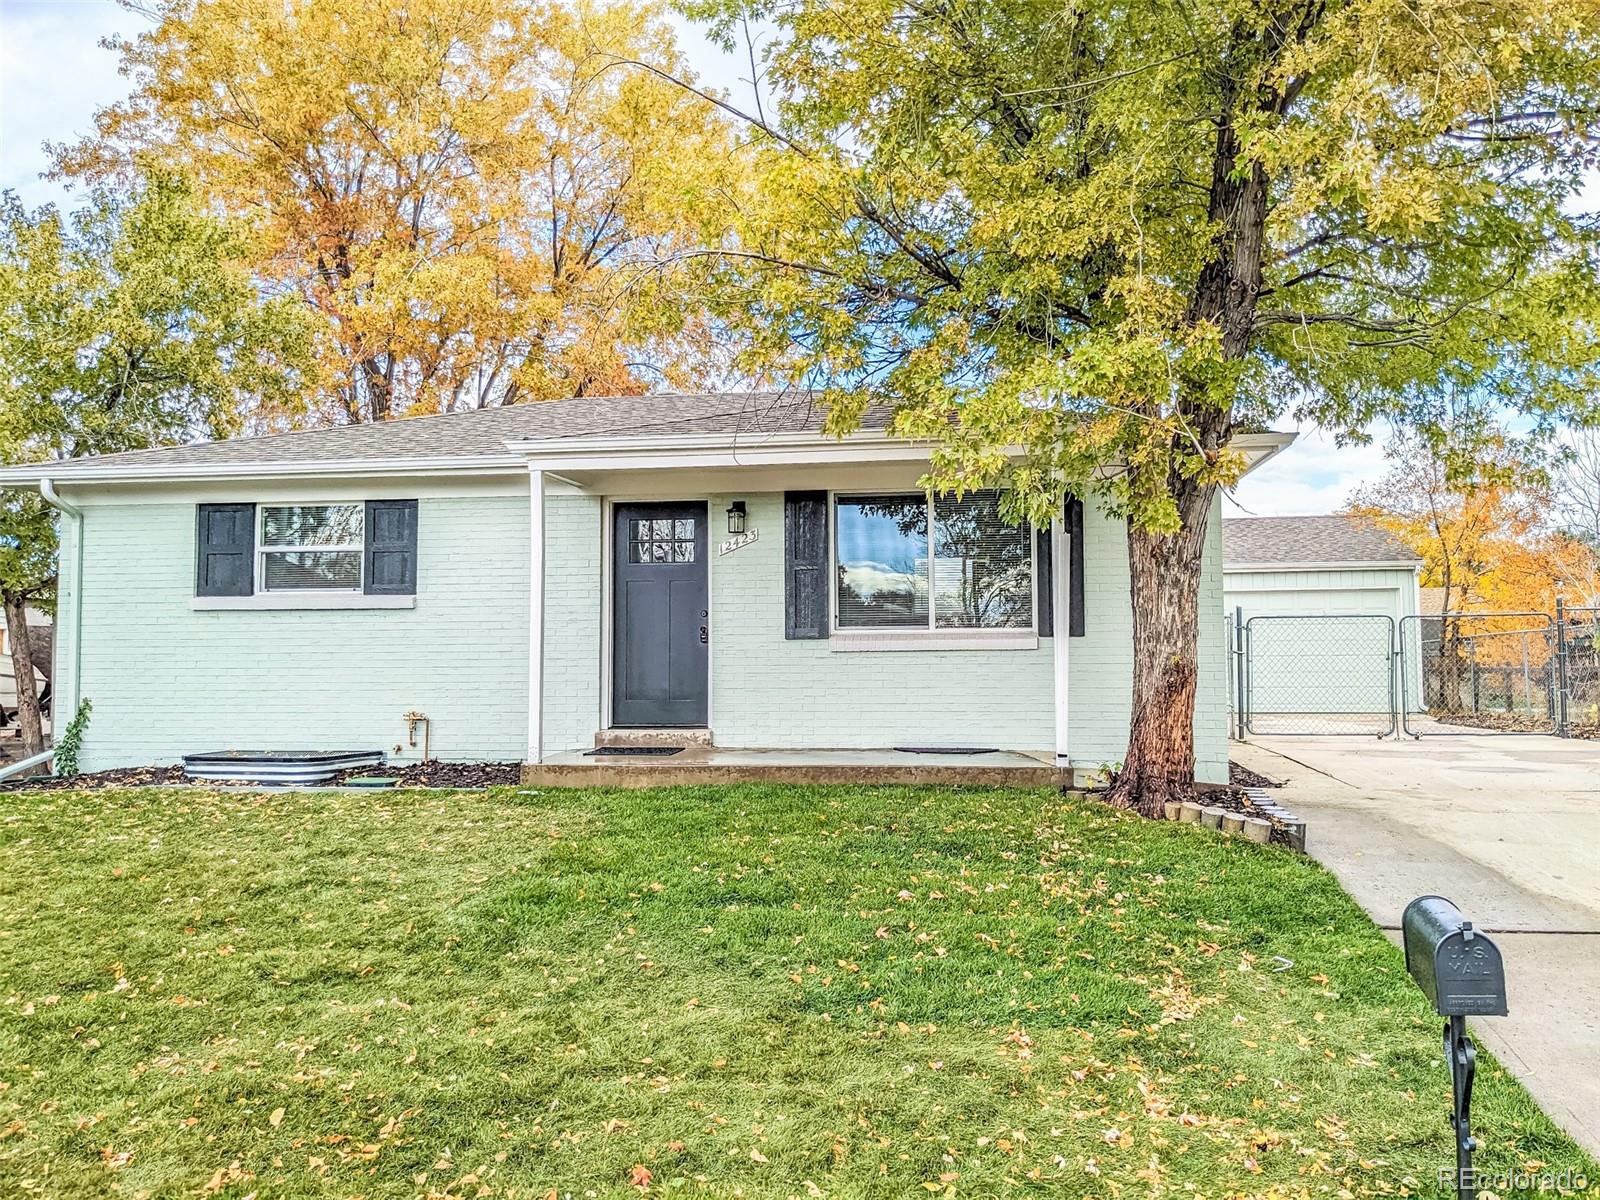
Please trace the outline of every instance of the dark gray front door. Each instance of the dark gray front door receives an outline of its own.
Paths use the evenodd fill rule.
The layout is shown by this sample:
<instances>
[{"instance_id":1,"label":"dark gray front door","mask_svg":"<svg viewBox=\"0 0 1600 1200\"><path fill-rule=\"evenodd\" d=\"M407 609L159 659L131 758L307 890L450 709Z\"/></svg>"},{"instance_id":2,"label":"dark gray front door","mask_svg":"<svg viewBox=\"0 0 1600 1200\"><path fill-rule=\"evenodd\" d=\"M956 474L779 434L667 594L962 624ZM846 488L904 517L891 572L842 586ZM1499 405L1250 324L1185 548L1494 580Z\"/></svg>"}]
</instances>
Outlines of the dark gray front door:
<instances>
[{"instance_id":1,"label":"dark gray front door","mask_svg":"<svg viewBox=\"0 0 1600 1200\"><path fill-rule=\"evenodd\" d=\"M616 726L704 726L707 722L708 657L707 506L702 502L620 504L614 507L614 586L612 724Z\"/></svg>"}]
</instances>

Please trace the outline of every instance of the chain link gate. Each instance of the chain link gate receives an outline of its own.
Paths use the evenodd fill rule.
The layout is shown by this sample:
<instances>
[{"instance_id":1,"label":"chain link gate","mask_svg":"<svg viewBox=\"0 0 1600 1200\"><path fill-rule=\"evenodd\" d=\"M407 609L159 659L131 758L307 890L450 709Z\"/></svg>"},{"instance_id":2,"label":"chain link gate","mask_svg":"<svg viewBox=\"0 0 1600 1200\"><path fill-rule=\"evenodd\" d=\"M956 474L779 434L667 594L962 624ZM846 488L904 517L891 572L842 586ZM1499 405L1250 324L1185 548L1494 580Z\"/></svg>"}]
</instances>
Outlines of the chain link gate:
<instances>
[{"instance_id":1,"label":"chain link gate","mask_svg":"<svg viewBox=\"0 0 1600 1200\"><path fill-rule=\"evenodd\" d=\"M1387 615L1270 615L1252 617L1243 623L1242 684L1243 729L1252 735L1347 735L1384 737L1396 732L1395 621Z\"/></svg>"},{"instance_id":2,"label":"chain link gate","mask_svg":"<svg viewBox=\"0 0 1600 1200\"><path fill-rule=\"evenodd\" d=\"M1435 616L1407 616L1400 622L1400 671L1404 701L1401 716L1403 731L1410 736L1499 733L1558 733L1560 725L1560 684L1562 656L1557 622L1548 614L1533 612L1500 612L1492 613L1446 613Z\"/></svg>"}]
</instances>

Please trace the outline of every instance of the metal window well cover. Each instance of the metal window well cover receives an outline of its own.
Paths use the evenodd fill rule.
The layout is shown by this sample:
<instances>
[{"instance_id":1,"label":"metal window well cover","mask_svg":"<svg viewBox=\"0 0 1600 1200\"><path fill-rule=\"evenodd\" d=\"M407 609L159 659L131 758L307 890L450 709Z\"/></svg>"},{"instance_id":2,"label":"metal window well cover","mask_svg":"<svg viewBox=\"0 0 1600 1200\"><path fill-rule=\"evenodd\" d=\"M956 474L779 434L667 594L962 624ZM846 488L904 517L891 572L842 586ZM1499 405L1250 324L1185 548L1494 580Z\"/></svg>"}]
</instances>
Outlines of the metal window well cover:
<instances>
[{"instance_id":1,"label":"metal window well cover","mask_svg":"<svg viewBox=\"0 0 1600 1200\"><path fill-rule=\"evenodd\" d=\"M384 765L387 756L381 751L281 751L226 750L185 755L183 761L185 775L195 779L239 781L267 784L302 784L327 782L341 772L352 768Z\"/></svg>"}]
</instances>

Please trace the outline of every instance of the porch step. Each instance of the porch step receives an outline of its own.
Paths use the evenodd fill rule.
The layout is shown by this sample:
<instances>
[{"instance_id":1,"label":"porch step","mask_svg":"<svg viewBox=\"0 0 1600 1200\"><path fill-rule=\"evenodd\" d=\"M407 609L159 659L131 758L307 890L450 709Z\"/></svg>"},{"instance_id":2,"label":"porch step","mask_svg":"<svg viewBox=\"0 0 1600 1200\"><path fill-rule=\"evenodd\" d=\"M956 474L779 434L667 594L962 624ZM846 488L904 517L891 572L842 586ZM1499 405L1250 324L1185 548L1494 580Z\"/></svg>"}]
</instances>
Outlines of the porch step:
<instances>
[{"instance_id":1,"label":"porch step","mask_svg":"<svg viewBox=\"0 0 1600 1200\"><path fill-rule=\"evenodd\" d=\"M1028 787L1071 787L1074 781L1071 769L1021 754L1006 754L990 765L976 765L984 759L929 762L923 756L871 751L733 751L693 748L679 755L645 758L595 758L563 754L538 764L524 764L522 771L523 784L538 787L591 787L640 788L750 783L993 786Z\"/></svg>"},{"instance_id":2,"label":"porch step","mask_svg":"<svg viewBox=\"0 0 1600 1200\"><path fill-rule=\"evenodd\" d=\"M708 727L662 727L657 728L616 728L597 732L594 741L595 747L646 746L674 745L679 746L712 746L712 734Z\"/></svg>"}]
</instances>

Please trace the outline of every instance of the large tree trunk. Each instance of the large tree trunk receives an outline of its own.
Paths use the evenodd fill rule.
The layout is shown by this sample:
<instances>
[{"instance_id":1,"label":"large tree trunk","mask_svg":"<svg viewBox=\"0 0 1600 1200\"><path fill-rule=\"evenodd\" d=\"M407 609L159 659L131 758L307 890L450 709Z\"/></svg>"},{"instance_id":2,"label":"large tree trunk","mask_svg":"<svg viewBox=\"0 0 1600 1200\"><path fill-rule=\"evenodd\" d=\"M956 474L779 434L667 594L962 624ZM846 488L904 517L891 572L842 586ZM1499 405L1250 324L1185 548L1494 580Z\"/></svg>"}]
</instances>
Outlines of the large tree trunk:
<instances>
[{"instance_id":1,"label":"large tree trunk","mask_svg":"<svg viewBox=\"0 0 1600 1200\"><path fill-rule=\"evenodd\" d=\"M1165 804L1195 797L1194 719L1198 679L1199 601L1204 546L1214 487L1195 487L1179 496L1183 527L1175 534L1158 534L1129 523L1127 534L1131 588L1133 655L1132 714L1126 758L1107 796L1110 803L1160 818Z\"/></svg>"},{"instance_id":2,"label":"large tree trunk","mask_svg":"<svg viewBox=\"0 0 1600 1200\"><path fill-rule=\"evenodd\" d=\"M40 753L45 749L39 701L36 687L34 658L28 624L25 598L20 594L4 592L3 602L18 700L18 720L25 758Z\"/></svg>"}]
</instances>

